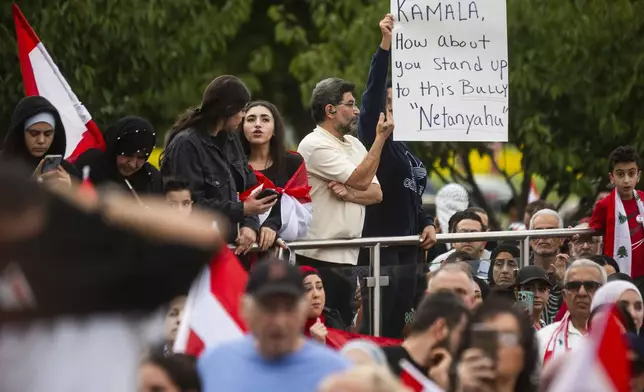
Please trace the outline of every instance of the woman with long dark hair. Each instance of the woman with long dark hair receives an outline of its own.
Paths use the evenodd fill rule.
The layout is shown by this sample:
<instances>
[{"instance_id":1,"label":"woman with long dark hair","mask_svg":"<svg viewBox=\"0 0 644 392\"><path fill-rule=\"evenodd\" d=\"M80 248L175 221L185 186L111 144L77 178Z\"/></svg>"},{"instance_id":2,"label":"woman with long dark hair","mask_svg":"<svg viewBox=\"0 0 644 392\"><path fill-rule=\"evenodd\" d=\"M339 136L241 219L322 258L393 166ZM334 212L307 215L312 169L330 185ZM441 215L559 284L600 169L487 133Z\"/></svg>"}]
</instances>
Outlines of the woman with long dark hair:
<instances>
[{"instance_id":1,"label":"woman with long dark hair","mask_svg":"<svg viewBox=\"0 0 644 392\"><path fill-rule=\"evenodd\" d=\"M185 112L171 128L167 137L167 145L161 161L161 171L164 176L177 176L190 180L193 200L198 205L220 212L228 217L232 227L230 240L237 242L236 254L247 253L256 241L259 228L258 215L268 211L276 202L277 196L258 199L253 195L242 202L239 197L245 190L256 185L255 173L250 169L236 130L242 120L244 107L250 101L251 95L245 84L235 76L223 75L214 79L206 89L200 106Z\"/></svg>"},{"instance_id":2,"label":"woman with long dark hair","mask_svg":"<svg viewBox=\"0 0 644 392\"><path fill-rule=\"evenodd\" d=\"M273 245L278 237L288 241L296 240L305 236L311 223L311 212L310 187L308 183L308 176L303 158L298 153L287 151L285 147L285 128L279 111L273 104L265 101L256 101L248 104L245 110L245 116L240 127L242 133L241 142L250 166L255 172L259 185L264 189L272 189L280 194L279 201L268 213L260 215L261 228L258 243L262 250L266 250ZM243 201L250 192L241 196Z\"/></svg>"},{"instance_id":3,"label":"woman with long dark hair","mask_svg":"<svg viewBox=\"0 0 644 392\"><path fill-rule=\"evenodd\" d=\"M464 332L460 347L455 356L451 382L451 391L466 392L485 386L496 392L531 392L536 391L536 384L533 377L537 366L537 348L534 331L530 321L521 309L516 307L512 302L496 297L485 302L475 311ZM474 336L477 330L484 330L492 332L491 336L495 336L498 341L490 343L497 348L494 358L489 358L487 353L479 347L475 347Z\"/></svg>"}]
</instances>

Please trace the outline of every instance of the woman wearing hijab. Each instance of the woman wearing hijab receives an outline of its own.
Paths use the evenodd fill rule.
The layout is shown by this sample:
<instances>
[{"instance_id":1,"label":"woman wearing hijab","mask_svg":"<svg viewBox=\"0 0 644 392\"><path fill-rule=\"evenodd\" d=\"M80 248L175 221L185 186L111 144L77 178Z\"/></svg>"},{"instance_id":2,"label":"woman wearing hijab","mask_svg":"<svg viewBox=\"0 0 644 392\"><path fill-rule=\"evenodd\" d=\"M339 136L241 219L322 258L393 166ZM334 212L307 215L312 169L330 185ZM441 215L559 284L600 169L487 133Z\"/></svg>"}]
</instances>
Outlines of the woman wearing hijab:
<instances>
[{"instance_id":1,"label":"woman wearing hijab","mask_svg":"<svg viewBox=\"0 0 644 392\"><path fill-rule=\"evenodd\" d=\"M82 170L87 165L90 169L89 178L95 186L110 183L116 184L130 192L129 183L137 194L162 194L163 186L161 175L157 169L147 162L155 146L156 134L152 125L146 120L140 117L128 116L119 120L108 128L104 134L106 148L104 152L98 149L90 149L79 156L75 163L77 169Z\"/></svg>"},{"instance_id":2,"label":"woman wearing hijab","mask_svg":"<svg viewBox=\"0 0 644 392\"><path fill-rule=\"evenodd\" d=\"M215 78L205 90L200 107L190 109L179 118L168 133L166 149L161 161L161 171L164 176L174 176L184 178L190 181L193 200L198 205L219 212L228 217L232 227L240 230L231 230L231 240L237 243L236 255L248 252L257 239L259 228L258 216L270 210L276 203L278 197L274 196L258 199L252 194L243 203L239 197L244 191L254 186L257 182L256 176L249 166L237 130L243 118L243 110L252 97L245 84L235 76L224 75Z\"/></svg>"},{"instance_id":3,"label":"woman wearing hijab","mask_svg":"<svg viewBox=\"0 0 644 392\"><path fill-rule=\"evenodd\" d=\"M66 148L66 135L64 126L58 111L46 98L39 96L30 96L22 99L15 108L8 132L5 138L4 147L1 156L3 161L10 160L21 161L32 173L36 170L44 157L48 155L60 155L65 156ZM63 181L70 182L70 176L80 178L79 173L70 162L63 160L57 170L42 175L43 181L52 178L56 178ZM36 173L39 177L41 173Z\"/></svg>"},{"instance_id":4,"label":"woman wearing hijab","mask_svg":"<svg viewBox=\"0 0 644 392\"><path fill-rule=\"evenodd\" d=\"M313 339L332 348L341 349L348 341L356 339L367 339L381 346L394 345L400 344L402 340L396 339L357 334L346 332L347 328L337 310L326 308L326 295L324 286L320 276L318 270L309 266L301 266L300 269L303 279L303 283L309 304L308 316L308 320L305 326L304 334Z\"/></svg>"},{"instance_id":5,"label":"woman wearing hijab","mask_svg":"<svg viewBox=\"0 0 644 392\"><path fill-rule=\"evenodd\" d=\"M624 305L633 319L637 332L641 329L644 318L644 308L642 296L640 292L636 286L630 282L624 281L612 281L601 287L594 295L591 305L591 312L603 305L619 303Z\"/></svg>"}]
</instances>

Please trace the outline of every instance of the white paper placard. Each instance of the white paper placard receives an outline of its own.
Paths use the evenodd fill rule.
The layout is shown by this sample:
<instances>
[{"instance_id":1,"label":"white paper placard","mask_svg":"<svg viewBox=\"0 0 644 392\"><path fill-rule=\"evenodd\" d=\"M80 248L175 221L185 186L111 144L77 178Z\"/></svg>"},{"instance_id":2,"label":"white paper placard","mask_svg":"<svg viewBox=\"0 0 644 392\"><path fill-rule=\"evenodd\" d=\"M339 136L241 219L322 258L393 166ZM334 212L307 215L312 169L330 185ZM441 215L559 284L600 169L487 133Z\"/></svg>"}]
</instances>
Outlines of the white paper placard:
<instances>
[{"instance_id":1,"label":"white paper placard","mask_svg":"<svg viewBox=\"0 0 644 392\"><path fill-rule=\"evenodd\" d=\"M503 142L508 141L508 72L506 0L453 1L425 0L392 0L391 5L395 21L392 46L392 91L395 125L394 140L409 141Z\"/></svg>"}]
</instances>

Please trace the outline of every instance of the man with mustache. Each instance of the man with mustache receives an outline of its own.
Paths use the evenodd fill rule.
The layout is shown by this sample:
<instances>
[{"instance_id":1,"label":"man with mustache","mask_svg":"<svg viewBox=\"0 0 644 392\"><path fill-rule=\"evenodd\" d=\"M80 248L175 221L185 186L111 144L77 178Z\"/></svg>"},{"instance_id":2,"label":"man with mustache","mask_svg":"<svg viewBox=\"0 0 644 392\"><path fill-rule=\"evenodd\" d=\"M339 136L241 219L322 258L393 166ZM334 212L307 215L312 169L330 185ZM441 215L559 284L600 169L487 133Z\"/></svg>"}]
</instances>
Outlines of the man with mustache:
<instances>
[{"instance_id":1,"label":"man with mustache","mask_svg":"<svg viewBox=\"0 0 644 392\"><path fill-rule=\"evenodd\" d=\"M355 84L338 78L328 78L319 82L313 90L310 103L312 117L318 126L299 143L298 152L305 160L311 192L313 217L306 239L311 240L361 237L365 218L365 206L382 202L382 190L376 177L376 173L385 141L392 133L394 126L391 113L386 117L382 112L376 128L376 139L368 152L358 139L351 135L356 129L359 111L354 94ZM339 310L345 323L350 324L352 318L351 299L354 293L351 282L330 270L343 265L357 265L359 249L342 248L334 249L297 250L298 264L311 266L319 270L322 280L334 290L327 297L328 306Z\"/></svg>"},{"instance_id":2,"label":"man with mustache","mask_svg":"<svg viewBox=\"0 0 644 392\"><path fill-rule=\"evenodd\" d=\"M587 334L587 323L590 316L590 304L597 289L607 282L607 276L605 270L593 261L586 259L579 259L573 263L565 273L563 281L564 287L563 293L568 312L562 321L556 322L541 329L537 332L537 336L539 344L539 357L544 365L550 360L578 347L582 339Z\"/></svg>"}]
</instances>

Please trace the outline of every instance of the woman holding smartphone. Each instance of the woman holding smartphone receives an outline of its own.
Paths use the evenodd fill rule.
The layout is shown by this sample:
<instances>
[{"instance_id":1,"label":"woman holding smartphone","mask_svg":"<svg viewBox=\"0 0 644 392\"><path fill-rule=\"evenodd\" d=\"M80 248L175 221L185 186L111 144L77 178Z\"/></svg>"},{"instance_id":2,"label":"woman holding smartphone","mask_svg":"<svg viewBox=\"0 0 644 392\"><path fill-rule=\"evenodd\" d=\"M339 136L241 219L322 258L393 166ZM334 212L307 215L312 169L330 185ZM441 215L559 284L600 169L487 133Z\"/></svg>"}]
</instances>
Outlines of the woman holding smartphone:
<instances>
[{"instance_id":1,"label":"woman holding smartphone","mask_svg":"<svg viewBox=\"0 0 644 392\"><path fill-rule=\"evenodd\" d=\"M311 222L311 210L310 187L308 183L308 176L303 158L298 153L287 151L285 147L285 130L281 116L277 108L271 103L263 101L253 101L246 106L244 118L241 125L242 134L241 143L248 159L249 165L254 171L262 190L258 192L258 197L262 199L271 195L279 195L279 201L270 210L260 216L261 227L258 243L261 249L265 251L272 246L278 238L289 241L305 237ZM247 192L242 199L251 193Z\"/></svg>"},{"instance_id":2,"label":"woman holding smartphone","mask_svg":"<svg viewBox=\"0 0 644 392\"><path fill-rule=\"evenodd\" d=\"M463 334L461 345L454 358L450 392L464 392L484 390L499 392L535 392L536 386L533 377L537 364L537 348L534 329L522 310L514 306L513 302L498 298L485 301L474 313Z\"/></svg>"},{"instance_id":3,"label":"woman holding smartphone","mask_svg":"<svg viewBox=\"0 0 644 392\"><path fill-rule=\"evenodd\" d=\"M20 162L33 172L33 176L42 181L58 180L71 185L71 176L80 179L80 172L76 170L72 164L63 159L66 152L66 135L64 125L58 111L46 98L39 96L30 96L22 99L15 108L9 129L5 138L4 147L0 156L3 161L14 160ZM45 166L45 157L50 164Z\"/></svg>"}]
</instances>

